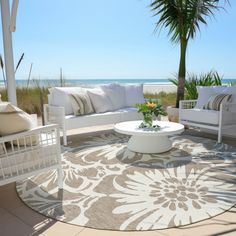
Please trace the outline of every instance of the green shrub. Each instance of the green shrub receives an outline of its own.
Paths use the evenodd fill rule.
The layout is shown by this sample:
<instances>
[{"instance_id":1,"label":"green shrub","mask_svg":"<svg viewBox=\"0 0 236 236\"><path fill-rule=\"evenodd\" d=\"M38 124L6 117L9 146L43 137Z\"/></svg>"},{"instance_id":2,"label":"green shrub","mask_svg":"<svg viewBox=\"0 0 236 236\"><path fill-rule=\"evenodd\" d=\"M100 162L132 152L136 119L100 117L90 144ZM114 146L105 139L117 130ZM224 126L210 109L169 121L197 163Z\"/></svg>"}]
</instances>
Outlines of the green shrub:
<instances>
[{"instance_id":1,"label":"green shrub","mask_svg":"<svg viewBox=\"0 0 236 236\"><path fill-rule=\"evenodd\" d=\"M222 85L222 76L221 76L215 71L214 71L207 72L209 73L199 75L199 76L195 74L188 74L188 78L185 82L185 99L189 100L196 99L198 98L197 86L218 86ZM170 79L169 81L176 85L178 84L178 80L176 79Z\"/></svg>"}]
</instances>

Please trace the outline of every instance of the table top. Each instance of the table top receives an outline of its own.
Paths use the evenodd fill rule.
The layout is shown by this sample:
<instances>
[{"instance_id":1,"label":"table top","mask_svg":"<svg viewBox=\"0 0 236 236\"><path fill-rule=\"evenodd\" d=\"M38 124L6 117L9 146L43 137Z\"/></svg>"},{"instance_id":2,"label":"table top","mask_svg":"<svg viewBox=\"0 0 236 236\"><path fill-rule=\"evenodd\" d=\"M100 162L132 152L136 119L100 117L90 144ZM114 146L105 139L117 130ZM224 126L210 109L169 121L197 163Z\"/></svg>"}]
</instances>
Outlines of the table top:
<instances>
[{"instance_id":1,"label":"table top","mask_svg":"<svg viewBox=\"0 0 236 236\"><path fill-rule=\"evenodd\" d=\"M172 122L160 121L154 121L153 124L155 125L159 125L161 129L157 130L153 129L155 128L139 128L139 126L142 122L142 120L137 120L139 121L130 121L118 123L115 125L114 130L119 133L130 135L135 135L154 136L164 136L178 134L182 133L184 130L184 126L181 124Z\"/></svg>"}]
</instances>

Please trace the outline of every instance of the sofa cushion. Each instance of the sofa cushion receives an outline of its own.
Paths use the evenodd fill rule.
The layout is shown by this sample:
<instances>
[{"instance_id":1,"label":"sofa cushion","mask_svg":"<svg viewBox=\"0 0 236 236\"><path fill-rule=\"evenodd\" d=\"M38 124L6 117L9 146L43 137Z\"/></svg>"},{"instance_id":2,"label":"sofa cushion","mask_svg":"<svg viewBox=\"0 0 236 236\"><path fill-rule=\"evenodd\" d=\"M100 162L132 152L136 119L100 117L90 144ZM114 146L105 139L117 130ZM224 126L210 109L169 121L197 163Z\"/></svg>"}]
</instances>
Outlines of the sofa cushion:
<instances>
[{"instance_id":1,"label":"sofa cushion","mask_svg":"<svg viewBox=\"0 0 236 236\"><path fill-rule=\"evenodd\" d=\"M113 124L119 122L133 120L137 120L142 119L142 114L137 112L136 108L129 107L131 108L126 108L120 109L116 111L111 111L103 113L95 113L88 115L78 116L70 115L66 116L66 127L69 129L73 129L75 128L102 125Z\"/></svg>"},{"instance_id":2,"label":"sofa cushion","mask_svg":"<svg viewBox=\"0 0 236 236\"><path fill-rule=\"evenodd\" d=\"M196 107L197 108L202 109L204 105L208 102L209 98L216 93L223 93L225 86L197 86L198 96Z\"/></svg>"},{"instance_id":3,"label":"sofa cushion","mask_svg":"<svg viewBox=\"0 0 236 236\"><path fill-rule=\"evenodd\" d=\"M220 93L219 95L218 93L213 95L208 99L207 103L203 106L203 109L215 110L219 111L220 109L221 104L225 104L230 102L232 95L230 94L224 94Z\"/></svg>"},{"instance_id":4,"label":"sofa cushion","mask_svg":"<svg viewBox=\"0 0 236 236\"><path fill-rule=\"evenodd\" d=\"M7 102L3 102L5 103L0 103L0 135L3 136L12 134L20 132L29 130L34 127L34 123L31 116L20 109Z\"/></svg>"},{"instance_id":5,"label":"sofa cushion","mask_svg":"<svg viewBox=\"0 0 236 236\"><path fill-rule=\"evenodd\" d=\"M94 109L96 113L101 113L114 110L113 109L113 105L110 99L106 93L100 88L93 88L95 89L90 89L87 91L92 103Z\"/></svg>"},{"instance_id":6,"label":"sofa cushion","mask_svg":"<svg viewBox=\"0 0 236 236\"><path fill-rule=\"evenodd\" d=\"M87 95L87 91L86 93L77 93L69 94L73 111L75 116L81 115L93 113L94 111L93 107L88 94Z\"/></svg>"},{"instance_id":7,"label":"sofa cushion","mask_svg":"<svg viewBox=\"0 0 236 236\"><path fill-rule=\"evenodd\" d=\"M126 107L133 107L137 104L142 103L144 103L145 99L144 101L143 88L143 84L139 84L135 85L131 84L133 85L126 85L124 86L125 90L126 98Z\"/></svg>"},{"instance_id":8,"label":"sofa cushion","mask_svg":"<svg viewBox=\"0 0 236 236\"><path fill-rule=\"evenodd\" d=\"M236 85L233 86L225 87L223 91L224 94L232 94L232 98L231 101L232 103L236 103Z\"/></svg>"},{"instance_id":9,"label":"sofa cushion","mask_svg":"<svg viewBox=\"0 0 236 236\"><path fill-rule=\"evenodd\" d=\"M219 111L211 110L207 110L195 108L193 109L182 109L181 112L181 120L192 121L192 122L210 124L217 125L219 122Z\"/></svg>"},{"instance_id":10,"label":"sofa cushion","mask_svg":"<svg viewBox=\"0 0 236 236\"><path fill-rule=\"evenodd\" d=\"M121 84L115 83L111 83L113 84L109 84L100 86L101 88L110 99L111 102L113 106L113 109L111 110L116 110L122 108L126 106L126 95L124 86L119 85Z\"/></svg>"},{"instance_id":11,"label":"sofa cushion","mask_svg":"<svg viewBox=\"0 0 236 236\"><path fill-rule=\"evenodd\" d=\"M54 87L49 89L50 93L49 105L64 107L66 116L67 115L72 114L74 114L73 108L71 102L71 100L69 94L86 94L87 92L87 90L83 88L79 87Z\"/></svg>"}]
</instances>

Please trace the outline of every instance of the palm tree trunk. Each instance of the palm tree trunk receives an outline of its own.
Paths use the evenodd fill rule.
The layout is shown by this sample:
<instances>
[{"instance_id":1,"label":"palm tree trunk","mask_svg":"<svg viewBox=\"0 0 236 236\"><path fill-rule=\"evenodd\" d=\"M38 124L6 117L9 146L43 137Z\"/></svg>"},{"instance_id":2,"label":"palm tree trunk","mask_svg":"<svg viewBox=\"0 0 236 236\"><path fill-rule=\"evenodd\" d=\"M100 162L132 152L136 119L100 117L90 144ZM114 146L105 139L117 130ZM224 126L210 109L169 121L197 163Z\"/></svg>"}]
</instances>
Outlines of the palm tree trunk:
<instances>
[{"instance_id":1,"label":"palm tree trunk","mask_svg":"<svg viewBox=\"0 0 236 236\"><path fill-rule=\"evenodd\" d=\"M180 42L180 49L181 51L180 56L180 60L178 76L178 84L177 95L176 104L176 108L179 108L179 101L184 99L185 82L186 72L186 57L187 41L188 43L187 39L183 38L182 38Z\"/></svg>"}]
</instances>

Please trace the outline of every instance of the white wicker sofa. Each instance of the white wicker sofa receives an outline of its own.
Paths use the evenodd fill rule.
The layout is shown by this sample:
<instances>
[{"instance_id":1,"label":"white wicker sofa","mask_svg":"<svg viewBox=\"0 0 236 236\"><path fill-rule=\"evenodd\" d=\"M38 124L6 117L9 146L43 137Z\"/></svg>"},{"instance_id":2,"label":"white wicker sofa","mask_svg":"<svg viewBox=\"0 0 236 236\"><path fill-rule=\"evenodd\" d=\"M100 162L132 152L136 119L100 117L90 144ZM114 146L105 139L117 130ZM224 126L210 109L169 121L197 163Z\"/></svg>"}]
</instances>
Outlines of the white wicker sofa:
<instances>
[{"instance_id":1,"label":"white wicker sofa","mask_svg":"<svg viewBox=\"0 0 236 236\"><path fill-rule=\"evenodd\" d=\"M216 132L218 133L218 143L222 142L222 133L227 135L230 130L230 134L236 134L236 86L226 87L227 86L222 86L200 87L199 85L198 90L199 95L197 100L190 100L180 101L179 118L179 122L186 125L195 127L200 128L205 131ZM211 96L215 94L220 94L218 93L227 94L233 94L230 102L225 104L221 104L219 110L211 110L203 109L203 107L208 101Z\"/></svg>"},{"instance_id":2,"label":"white wicker sofa","mask_svg":"<svg viewBox=\"0 0 236 236\"><path fill-rule=\"evenodd\" d=\"M141 119L142 115L138 113L136 107L135 109L135 104L144 102L143 91L143 84L131 85L109 84L110 85L92 86L88 87L84 86L78 87L57 87L49 89L48 104L44 104L44 119L46 124L55 123L59 125L63 133L63 141L64 145L67 145L67 140L66 131L68 130L80 128L100 125L111 124L124 121L135 120ZM94 113L76 116L73 112L73 108L71 103L71 99L70 97L71 93L82 93L88 93L95 111ZM91 97L91 92L99 90L98 92L102 91L103 95L107 100L99 101L100 100L99 93L94 97ZM107 102L108 100L111 105L111 107L105 107Z\"/></svg>"}]
</instances>

